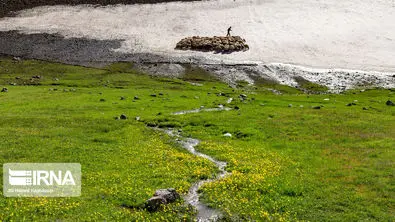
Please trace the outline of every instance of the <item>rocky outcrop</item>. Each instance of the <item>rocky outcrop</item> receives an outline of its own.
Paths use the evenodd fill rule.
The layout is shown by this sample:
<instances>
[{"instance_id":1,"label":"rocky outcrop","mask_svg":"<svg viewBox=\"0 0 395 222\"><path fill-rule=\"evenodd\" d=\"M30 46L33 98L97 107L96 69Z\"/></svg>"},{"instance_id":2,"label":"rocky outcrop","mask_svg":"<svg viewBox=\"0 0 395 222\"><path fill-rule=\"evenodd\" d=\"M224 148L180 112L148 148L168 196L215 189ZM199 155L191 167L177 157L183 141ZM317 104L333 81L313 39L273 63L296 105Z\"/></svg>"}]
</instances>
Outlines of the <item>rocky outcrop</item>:
<instances>
[{"instance_id":1,"label":"rocky outcrop","mask_svg":"<svg viewBox=\"0 0 395 222\"><path fill-rule=\"evenodd\" d=\"M237 51L245 51L249 49L249 47L246 43L246 41L239 36L226 36L228 37L223 36L205 37L194 36L185 38L178 42L175 49L182 50L210 51L222 53L229 53Z\"/></svg>"}]
</instances>

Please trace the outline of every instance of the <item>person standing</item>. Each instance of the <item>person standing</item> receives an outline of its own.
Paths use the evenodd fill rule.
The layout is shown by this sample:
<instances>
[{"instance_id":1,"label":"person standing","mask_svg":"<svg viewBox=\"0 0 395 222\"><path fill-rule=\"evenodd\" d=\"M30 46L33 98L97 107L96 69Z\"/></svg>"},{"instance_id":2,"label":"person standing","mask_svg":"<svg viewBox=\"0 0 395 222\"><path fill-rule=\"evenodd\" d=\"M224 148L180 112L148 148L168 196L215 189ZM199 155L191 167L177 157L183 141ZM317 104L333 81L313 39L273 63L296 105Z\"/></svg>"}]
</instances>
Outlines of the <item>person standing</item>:
<instances>
[{"instance_id":1,"label":"person standing","mask_svg":"<svg viewBox=\"0 0 395 222\"><path fill-rule=\"evenodd\" d=\"M227 37L230 36L231 36L230 33L232 31L231 26L227 29Z\"/></svg>"}]
</instances>

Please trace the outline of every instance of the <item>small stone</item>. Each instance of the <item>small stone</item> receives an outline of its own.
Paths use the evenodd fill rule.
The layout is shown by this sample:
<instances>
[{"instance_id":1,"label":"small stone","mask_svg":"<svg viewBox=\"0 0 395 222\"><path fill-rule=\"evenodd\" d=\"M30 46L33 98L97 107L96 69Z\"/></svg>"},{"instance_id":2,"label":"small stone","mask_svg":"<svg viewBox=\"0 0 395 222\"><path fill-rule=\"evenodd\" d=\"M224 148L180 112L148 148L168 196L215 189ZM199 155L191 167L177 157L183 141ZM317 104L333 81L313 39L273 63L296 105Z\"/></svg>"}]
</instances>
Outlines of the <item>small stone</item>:
<instances>
[{"instance_id":1,"label":"small stone","mask_svg":"<svg viewBox=\"0 0 395 222\"><path fill-rule=\"evenodd\" d=\"M140 117L138 116L136 116L135 119L136 121L140 121Z\"/></svg>"},{"instance_id":2,"label":"small stone","mask_svg":"<svg viewBox=\"0 0 395 222\"><path fill-rule=\"evenodd\" d=\"M240 108L237 106L234 107L235 110L239 110Z\"/></svg>"},{"instance_id":3,"label":"small stone","mask_svg":"<svg viewBox=\"0 0 395 222\"><path fill-rule=\"evenodd\" d=\"M2 92L8 92L8 88L4 87L1 91Z\"/></svg>"},{"instance_id":4,"label":"small stone","mask_svg":"<svg viewBox=\"0 0 395 222\"><path fill-rule=\"evenodd\" d=\"M395 104L390 100L389 99L386 103L387 106L395 106Z\"/></svg>"},{"instance_id":5,"label":"small stone","mask_svg":"<svg viewBox=\"0 0 395 222\"><path fill-rule=\"evenodd\" d=\"M139 100L139 97L138 96L134 96L134 100Z\"/></svg>"},{"instance_id":6,"label":"small stone","mask_svg":"<svg viewBox=\"0 0 395 222\"><path fill-rule=\"evenodd\" d=\"M102 102L106 101L106 100L102 98L101 97L100 102Z\"/></svg>"},{"instance_id":7,"label":"small stone","mask_svg":"<svg viewBox=\"0 0 395 222\"><path fill-rule=\"evenodd\" d=\"M232 137L232 134L230 133L226 133L222 135L225 137Z\"/></svg>"},{"instance_id":8,"label":"small stone","mask_svg":"<svg viewBox=\"0 0 395 222\"><path fill-rule=\"evenodd\" d=\"M288 107L291 108L294 106L292 104L288 104Z\"/></svg>"},{"instance_id":9,"label":"small stone","mask_svg":"<svg viewBox=\"0 0 395 222\"><path fill-rule=\"evenodd\" d=\"M363 110L368 110L368 108L364 107L363 106Z\"/></svg>"},{"instance_id":10,"label":"small stone","mask_svg":"<svg viewBox=\"0 0 395 222\"><path fill-rule=\"evenodd\" d=\"M160 92L159 95L161 96L165 95L164 94Z\"/></svg>"},{"instance_id":11,"label":"small stone","mask_svg":"<svg viewBox=\"0 0 395 222\"><path fill-rule=\"evenodd\" d=\"M304 106L302 105L298 106L301 108L304 108Z\"/></svg>"},{"instance_id":12,"label":"small stone","mask_svg":"<svg viewBox=\"0 0 395 222\"><path fill-rule=\"evenodd\" d=\"M329 101L330 99L329 98L325 98L324 101Z\"/></svg>"},{"instance_id":13,"label":"small stone","mask_svg":"<svg viewBox=\"0 0 395 222\"><path fill-rule=\"evenodd\" d=\"M240 94L239 97L243 98L247 98L247 95L243 94Z\"/></svg>"},{"instance_id":14,"label":"small stone","mask_svg":"<svg viewBox=\"0 0 395 222\"><path fill-rule=\"evenodd\" d=\"M313 109L321 109L321 106L314 106Z\"/></svg>"},{"instance_id":15,"label":"small stone","mask_svg":"<svg viewBox=\"0 0 395 222\"><path fill-rule=\"evenodd\" d=\"M121 95L120 100L125 100L126 99L123 95L122 97Z\"/></svg>"},{"instance_id":16,"label":"small stone","mask_svg":"<svg viewBox=\"0 0 395 222\"><path fill-rule=\"evenodd\" d=\"M124 120L128 118L127 117L125 114L121 114L120 117L120 119Z\"/></svg>"},{"instance_id":17,"label":"small stone","mask_svg":"<svg viewBox=\"0 0 395 222\"><path fill-rule=\"evenodd\" d=\"M152 94L149 96L153 97L157 97L157 95L156 94Z\"/></svg>"}]
</instances>

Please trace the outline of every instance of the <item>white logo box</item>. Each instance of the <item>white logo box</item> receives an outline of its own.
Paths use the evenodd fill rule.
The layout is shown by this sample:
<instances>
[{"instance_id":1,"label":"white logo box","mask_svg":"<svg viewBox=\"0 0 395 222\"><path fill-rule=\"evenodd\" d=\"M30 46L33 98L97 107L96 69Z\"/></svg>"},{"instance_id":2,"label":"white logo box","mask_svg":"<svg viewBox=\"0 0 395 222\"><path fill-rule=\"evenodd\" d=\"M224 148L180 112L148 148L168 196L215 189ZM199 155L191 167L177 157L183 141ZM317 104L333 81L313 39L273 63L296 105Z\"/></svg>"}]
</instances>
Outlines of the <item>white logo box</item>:
<instances>
[{"instance_id":1,"label":"white logo box","mask_svg":"<svg viewBox=\"0 0 395 222\"><path fill-rule=\"evenodd\" d=\"M81 195L81 165L78 163L7 163L3 165L3 194L7 197L36 197L40 196L51 197L75 197Z\"/></svg>"}]
</instances>

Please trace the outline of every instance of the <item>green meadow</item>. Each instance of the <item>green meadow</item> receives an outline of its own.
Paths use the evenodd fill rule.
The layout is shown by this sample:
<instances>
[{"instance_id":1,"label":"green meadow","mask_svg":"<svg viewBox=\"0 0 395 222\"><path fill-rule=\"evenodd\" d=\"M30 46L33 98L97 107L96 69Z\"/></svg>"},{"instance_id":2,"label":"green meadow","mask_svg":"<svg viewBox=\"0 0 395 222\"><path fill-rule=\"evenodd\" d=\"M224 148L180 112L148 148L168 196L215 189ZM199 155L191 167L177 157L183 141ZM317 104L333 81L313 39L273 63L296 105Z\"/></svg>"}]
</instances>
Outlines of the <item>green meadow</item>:
<instances>
[{"instance_id":1,"label":"green meadow","mask_svg":"<svg viewBox=\"0 0 395 222\"><path fill-rule=\"evenodd\" d=\"M2 185L0 189L0 221L194 221L196 211L181 200L165 206L157 212L150 213L141 206L157 189L173 187L184 196L193 183L205 178L214 178L218 172L216 166L208 160L192 155L167 134L152 127L180 129L182 136L200 139L198 150L228 164L226 170L232 173L224 178L204 185L200 190L203 202L223 212L223 221L395 221L395 182L394 178L395 142L395 106L386 106L386 100L395 100L395 89L357 89L338 94L325 93L326 87L304 82L305 90L262 82L254 86L241 82L234 89L220 82L205 71L189 66L183 78L172 79L149 76L134 69L131 63L117 63L101 69L87 68L33 60L16 61L3 57L0 61L0 89L6 87L9 91L0 93L0 163L31 162L65 162L80 163L82 168L82 191L80 197L53 198L38 197L30 198L4 198ZM214 108L221 104L233 109L229 111L203 112L172 116L173 112L196 109L200 107ZM121 114L127 115L127 119L118 119ZM282 94L274 94L270 89L275 89ZM230 133L233 137L224 137L224 133ZM229 97L234 99L227 104Z\"/></svg>"}]
</instances>

